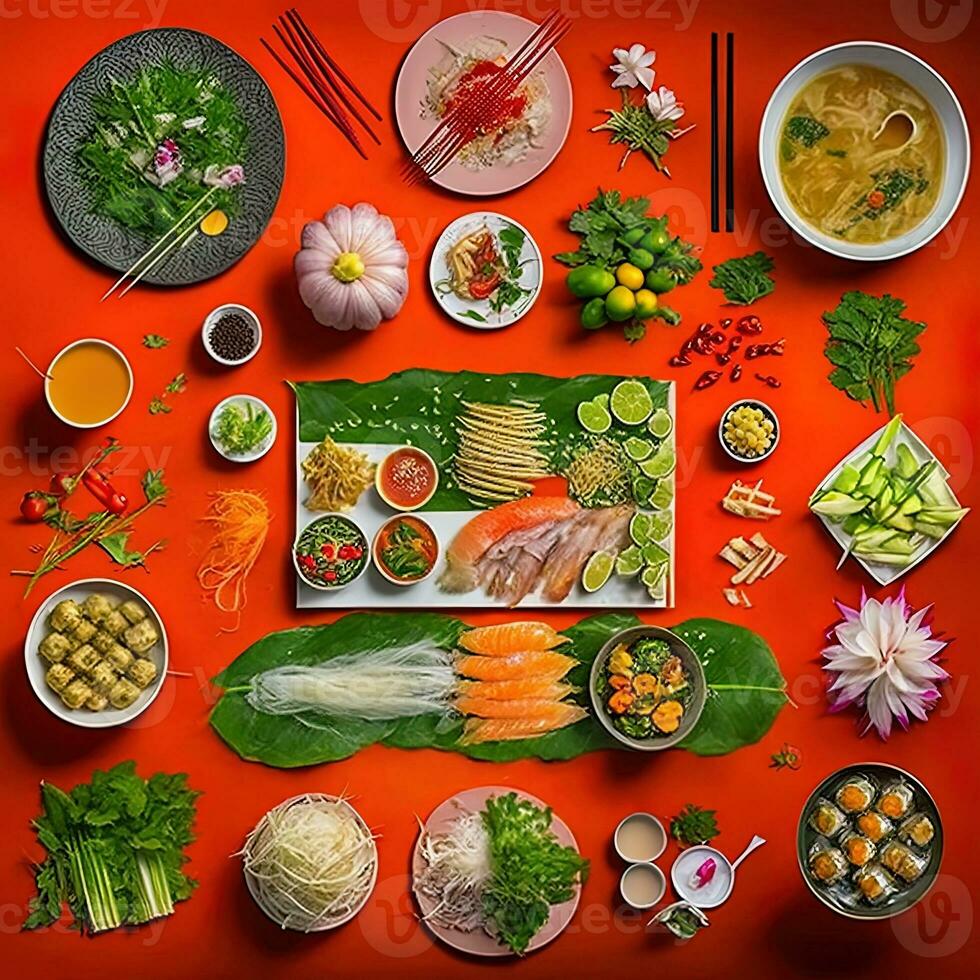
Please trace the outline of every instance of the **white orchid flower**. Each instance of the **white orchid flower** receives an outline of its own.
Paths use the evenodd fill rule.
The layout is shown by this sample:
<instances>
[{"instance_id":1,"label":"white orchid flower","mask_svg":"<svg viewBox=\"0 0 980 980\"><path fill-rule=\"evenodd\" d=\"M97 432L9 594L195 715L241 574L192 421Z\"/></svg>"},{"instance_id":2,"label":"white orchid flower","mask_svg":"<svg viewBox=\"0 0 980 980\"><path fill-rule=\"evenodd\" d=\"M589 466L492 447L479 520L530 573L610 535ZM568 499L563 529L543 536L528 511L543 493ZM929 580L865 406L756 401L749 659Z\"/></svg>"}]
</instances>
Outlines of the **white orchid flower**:
<instances>
[{"instance_id":1,"label":"white orchid flower","mask_svg":"<svg viewBox=\"0 0 980 980\"><path fill-rule=\"evenodd\" d=\"M612 84L612 88L623 87L633 88L640 84L649 91L652 87L655 76L654 70L650 67L656 59L655 51L647 51L642 44L632 44L629 49L615 48L612 52L618 63L609 66L617 76Z\"/></svg>"}]
</instances>

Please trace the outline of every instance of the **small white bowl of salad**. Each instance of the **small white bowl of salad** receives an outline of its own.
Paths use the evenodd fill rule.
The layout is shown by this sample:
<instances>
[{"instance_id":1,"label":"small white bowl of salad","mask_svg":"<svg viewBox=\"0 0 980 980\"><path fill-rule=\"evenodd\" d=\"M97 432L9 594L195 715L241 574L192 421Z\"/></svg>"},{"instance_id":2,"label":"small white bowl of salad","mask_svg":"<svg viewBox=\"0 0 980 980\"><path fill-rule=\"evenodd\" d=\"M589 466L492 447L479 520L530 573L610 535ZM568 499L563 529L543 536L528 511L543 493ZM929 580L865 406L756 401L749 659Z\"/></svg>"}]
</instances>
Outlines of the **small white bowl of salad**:
<instances>
[{"instance_id":1,"label":"small white bowl of salad","mask_svg":"<svg viewBox=\"0 0 980 980\"><path fill-rule=\"evenodd\" d=\"M238 463L249 463L260 459L272 448L277 436L277 423L275 415L266 403L255 396L247 394L236 394L224 399L216 405L210 416L208 430L210 441L217 452L226 459Z\"/></svg>"},{"instance_id":2,"label":"small white bowl of salad","mask_svg":"<svg viewBox=\"0 0 980 980\"><path fill-rule=\"evenodd\" d=\"M528 230L513 219L495 212L474 212L457 218L443 231L433 250L429 270L430 285L437 302L444 312L458 322L479 329L492 330L509 326L528 313L540 294L543 280L543 264L540 250Z\"/></svg>"}]
</instances>

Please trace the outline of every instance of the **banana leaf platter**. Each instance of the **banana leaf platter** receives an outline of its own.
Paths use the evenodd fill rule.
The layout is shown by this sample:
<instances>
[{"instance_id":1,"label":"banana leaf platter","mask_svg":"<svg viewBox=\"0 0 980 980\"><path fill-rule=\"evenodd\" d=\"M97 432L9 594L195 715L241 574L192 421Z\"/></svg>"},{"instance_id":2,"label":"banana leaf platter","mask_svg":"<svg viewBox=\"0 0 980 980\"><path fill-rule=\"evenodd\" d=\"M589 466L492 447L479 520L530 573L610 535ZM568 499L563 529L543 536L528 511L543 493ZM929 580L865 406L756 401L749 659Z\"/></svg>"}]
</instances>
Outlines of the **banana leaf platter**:
<instances>
[{"instance_id":1,"label":"banana leaf platter","mask_svg":"<svg viewBox=\"0 0 980 980\"><path fill-rule=\"evenodd\" d=\"M452 651L468 624L439 613L352 613L331 624L275 632L254 643L213 680L224 690L209 719L216 732L241 758L287 769L345 759L374 743L401 749L426 748L459 752L475 759L502 762L531 758L558 762L601 749L625 749L591 715L565 728L538 737L517 741L459 744L465 722L452 710L378 722L309 712L299 715L268 714L255 710L246 699L253 677L283 665L317 665L339 656L365 654L385 647L424 642ZM704 668L709 693L698 725L679 747L700 755L722 755L759 741L769 730L786 700L785 683L774 655L762 637L742 627L713 619L690 619L672 628L694 651ZM588 677L592 661L608 638L641 622L635 615L606 613L585 619L562 632L571 642L561 648L579 661L567 678L578 690L574 697L584 706L589 706Z\"/></svg>"},{"instance_id":2,"label":"banana leaf platter","mask_svg":"<svg viewBox=\"0 0 980 980\"><path fill-rule=\"evenodd\" d=\"M433 575L408 587L390 583L374 566L346 588L331 590L314 589L297 576L297 607L338 609L379 608L499 607L506 604L479 586L463 593L446 591L440 583L446 552L460 530L477 514L495 505L461 490L454 469L459 439L459 418L468 405L532 405L546 419L541 451L546 458L549 475L563 476L576 454L605 439L645 441L670 456L669 471L645 484L659 487L663 496L659 515L661 531L653 550L661 562L662 576L656 590L643 584L636 568L631 576L614 574L595 592L582 588L577 568L574 587L561 602L549 599L534 588L520 601L522 607L603 608L662 608L674 605L675 534L674 451L675 392L673 383L641 377L633 379L645 386L653 412L668 415L670 431L661 438L651 436L645 421L631 426L613 420L608 432L589 432L579 420L578 409L585 402L606 399L623 377L596 375L562 378L526 373L496 375L412 369L369 383L346 380L293 383L297 406L296 497L297 535L322 513L307 508L308 493L301 462L326 437L362 452L377 465L393 450L407 444L427 452L440 475L434 496L416 512L429 524L438 540L440 555ZM358 525L369 542L382 524L395 514L372 486L346 514ZM544 495L565 495L564 483L548 478ZM633 489L640 486L638 463L629 462ZM628 505L649 508L632 490Z\"/></svg>"}]
</instances>

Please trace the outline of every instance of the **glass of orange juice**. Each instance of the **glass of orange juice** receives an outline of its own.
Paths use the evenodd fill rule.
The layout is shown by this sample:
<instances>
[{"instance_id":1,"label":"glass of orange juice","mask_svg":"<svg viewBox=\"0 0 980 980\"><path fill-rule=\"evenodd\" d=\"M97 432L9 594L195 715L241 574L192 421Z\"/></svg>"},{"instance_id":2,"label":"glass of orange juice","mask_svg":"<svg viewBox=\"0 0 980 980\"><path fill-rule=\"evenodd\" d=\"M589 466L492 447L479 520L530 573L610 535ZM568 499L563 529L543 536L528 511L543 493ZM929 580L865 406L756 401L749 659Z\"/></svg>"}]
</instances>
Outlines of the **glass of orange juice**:
<instances>
[{"instance_id":1,"label":"glass of orange juice","mask_svg":"<svg viewBox=\"0 0 980 980\"><path fill-rule=\"evenodd\" d=\"M63 422L76 428L94 428L105 424L116 418L129 402L133 387L133 377L131 367L122 352L112 344L104 340L93 338L85 338L68 345L55 356L48 368L45 383L45 395L52 412Z\"/></svg>"}]
</instances>

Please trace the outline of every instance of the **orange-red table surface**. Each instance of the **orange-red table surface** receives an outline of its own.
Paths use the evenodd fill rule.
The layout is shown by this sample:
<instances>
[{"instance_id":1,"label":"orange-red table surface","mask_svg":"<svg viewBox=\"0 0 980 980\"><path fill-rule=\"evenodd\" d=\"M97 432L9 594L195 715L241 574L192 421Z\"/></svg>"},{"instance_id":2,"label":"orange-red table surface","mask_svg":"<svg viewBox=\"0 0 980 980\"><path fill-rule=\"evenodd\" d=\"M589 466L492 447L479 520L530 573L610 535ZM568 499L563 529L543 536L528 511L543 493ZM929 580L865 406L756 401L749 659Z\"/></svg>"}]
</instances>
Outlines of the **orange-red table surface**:
<instances>
[{"instance_id":1,"label":"orange-red table surface","mask_svg":"<svg viewBox=\"0 0 980 980\"><path fill-rule=\"evenodd\" d=\"M502 970L531 977L623 975L918 976L936 968L949 978L976 976L973 910L980 864L977 836L976 582L980 521L975 514L905 582L914 605L934 602L936 626L954 638L946 664L953 677L930 721L885 742L859 737L854 714L828 716L817 657L838 597L853 602L870 582L852 562L836 574L836 549L804 504L827 469L883 420L829 387L820 316L847 287L898 294L928 326L914 371L899 384L899 407L951 470L953 486L968 505L975 497L974 448L978 427L977 187L974 181L952 223L928 248L891 265L848 266L791 241L765 195L756 162L757 129L768 95L787 69L815 48L844 39L877 38L910 48L946 75L974 122L980 108L974 64L980 25L970 0L949 6L928 0L727 3L711 0L565 0L577 23L559 49L574 83L575 110L567 145L543 177L493 204L528 226L546 256L573 245L563 220L599 186L649 195L680 231L703 245L706 266L762 246L776 258L777 291L756 308L771 335L788 338L780 391L768 393L784 424L783 443L760 474L786 511L765 533L791 557L775 576L753 589L754 610L734 612L723 600L719 546L745 526L717 506L735 475L718 450L714 429L732 387L691 394L692 375L665 366L681 335L661 328L631 348L612 329L586 337L567 298L560 268L548 259L543 296L521 324L500 333L470 332L438 313L427 287L431 245L446 223L480 204L398 181L399 142L386 110L382 147L364 164L275 66L259 44L282 5L268 1L6 0L0 12L0 74L4 122L0 145L6 367L0 429L4 565L22 568L42 535L15 520L20 494L45 482L53 453L61 466L93 442L52 422L36 378L12 352L18 344L43 364L64 343L85 335L105 336L126 350L137 373L134 400L111 432L137 451L134 465L166 466L173 504L141 525L142 541L165 535L170 546L131 578L158 606L170 631L173 667L192 676L170 679L152 710L124 731L93 732L60 724L39 705L26 683L23 634L40 599L66 580L114 572L102 554L84 555L22 600L23 580L0 575L5 617L1 681L0 942L7 975L92 977L445 976ZM347 761L304 771L278 771L238 760L209 729L210 678L252 641L273 630L331 617L296 613L288 548L293 531L292 401L283 379L376 378L407 367L649 374L678 380L678 608L645 618L667 625L697 614L732 619L759 631L776 651L794 702L760 743L723 758L596 753L567 763L488 765L449 754L370 749ZM140 287L120 302L96 302L112 278L64 243L50 220L37 173L47 115L62 87L92 54L124 33L160 24L209 31L248 58L272 85L287 131L287 172L276 214L259 244L228 274L199 286L169 291ZM557 942L524 962L473 963L434 945L415 920L406 878L416 819L458 789L489 783L519 786L547 799L570 825L594 868L573 925ZM41 856L29 827L42 777L65 787L114 762L134 757L141 771L186 770L202 795L190 870L202 882L196 895L163 924L84 942L63 927L25 936L18 931L32 887L29 860ZM800 807L815 783L841 765L871 758L910 768L928 785L943 812L947 841L942 877L925 904L892 922L860 925L835 916L809 896L797 870L793 841ZM261 813L287 796L307 791L348 792L380 836L380 882L363 915L338 932L311 938L280 932L251 904L233 853ZM637 917L619 911L610 835L620 817L639 808L667 817L689 801L718 810L720 848L733 855L757 832L769 842L742 867L731 902L711 914L712 927L684 949L645 934ZM411 256L409 300L398 318L371 335L343 336L318 327L297 298L291 264L302 226L333 204L363 199L393 217ZM637 157L618 174L619 151L588 131L617 97L609 88L610 49L636 41L657 49L657 80L676 89L697 129L670 148L671 182ZM455 0L306 3L304 12L369 95L388 111L395 72L409 42L440 16L472 8ZM275 514L267 545L250 580L248 607L235 634L199 594L195 579L206 493L219 485L263 489ZM710 31L737 34L737 227L734 234L707 234ZM284 424L276 449L248 470L220 462L207 443L205 419L218 399L245 389L267 400ZM206 311L229 300L258 310L267 329L261 356L231 374L210 365L199 344L200 322ZM675 295L688 327L725 314L705 274ZM190 378L171 415L149 416L147 403L180 370ZM769 756L788 740L803 751L799 772L768 769ZM173 338L167 350L146 351L139 339L151 330ZM574 612L549 615L558 628L576 621ZM491 623L508 615L481 613L466 618ZM552 3L529 8L539 19Z\"/></svg>"}]
</instances>

